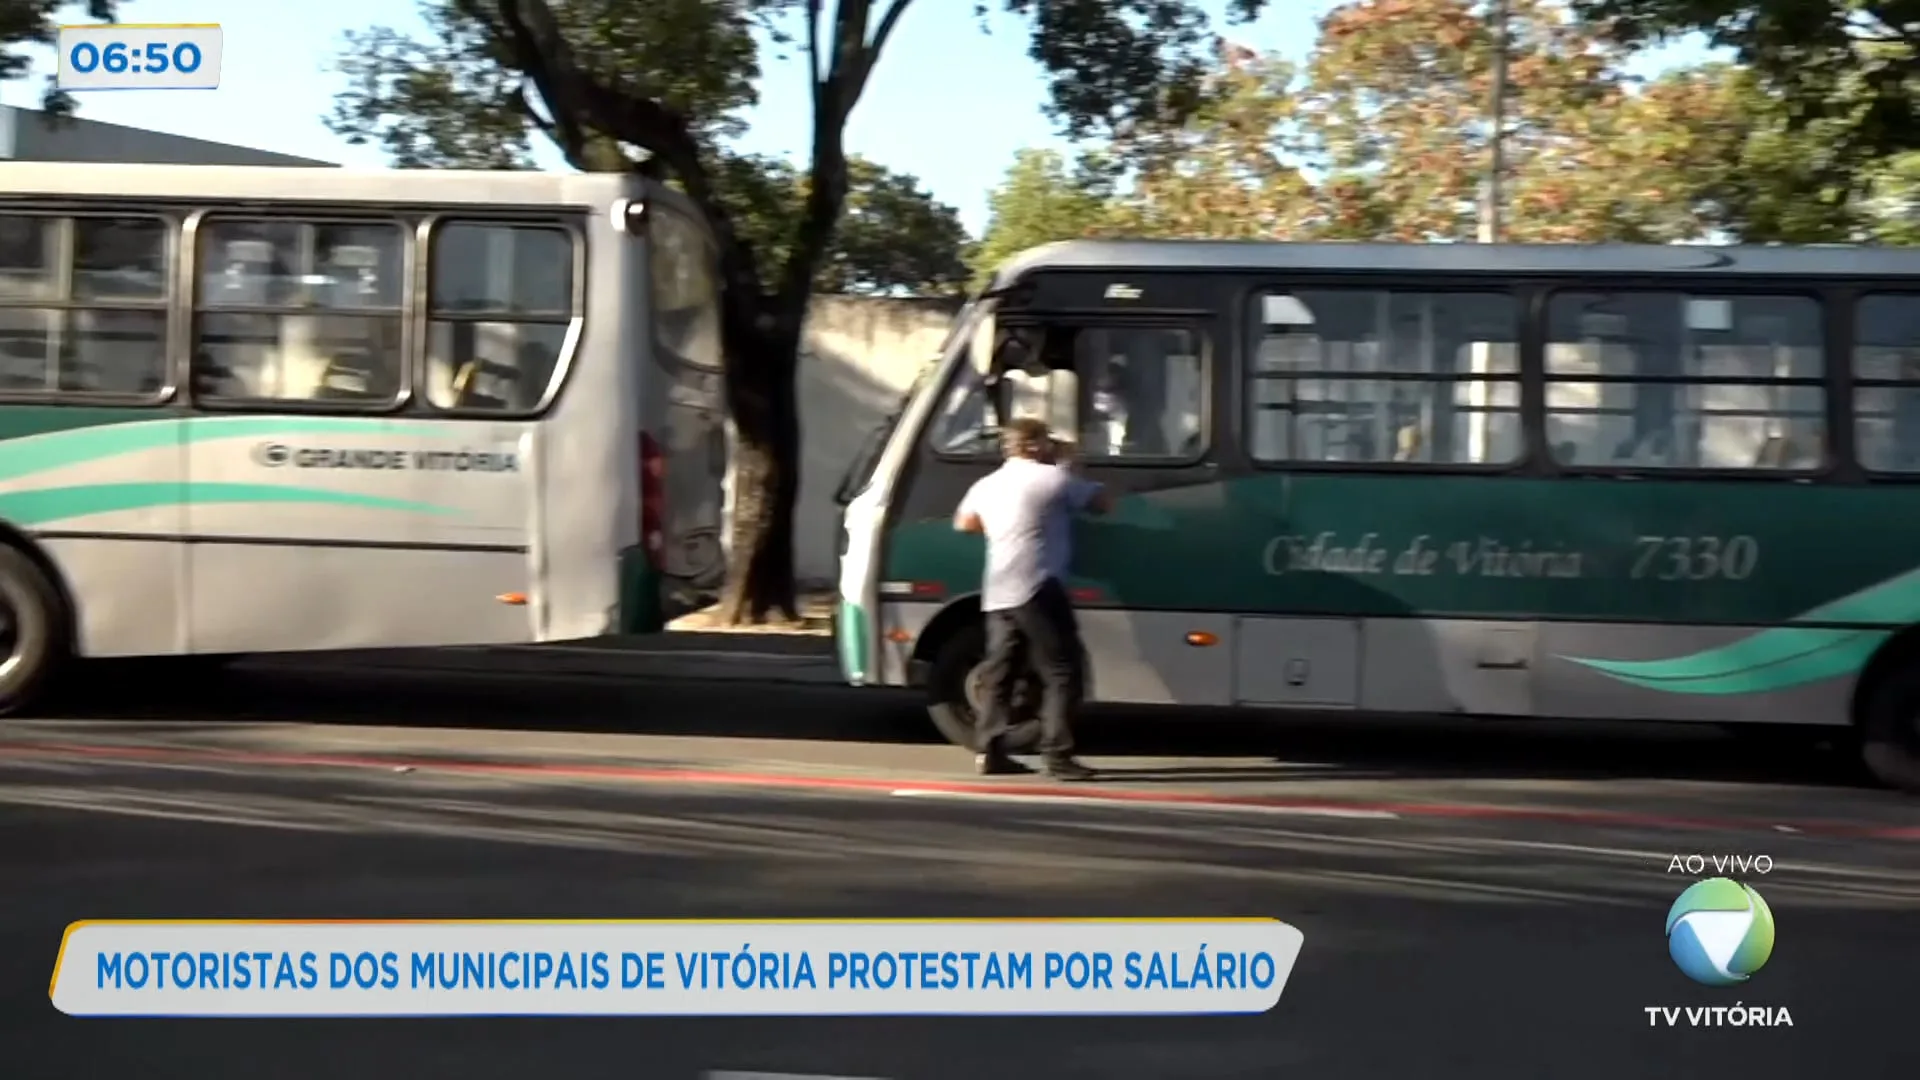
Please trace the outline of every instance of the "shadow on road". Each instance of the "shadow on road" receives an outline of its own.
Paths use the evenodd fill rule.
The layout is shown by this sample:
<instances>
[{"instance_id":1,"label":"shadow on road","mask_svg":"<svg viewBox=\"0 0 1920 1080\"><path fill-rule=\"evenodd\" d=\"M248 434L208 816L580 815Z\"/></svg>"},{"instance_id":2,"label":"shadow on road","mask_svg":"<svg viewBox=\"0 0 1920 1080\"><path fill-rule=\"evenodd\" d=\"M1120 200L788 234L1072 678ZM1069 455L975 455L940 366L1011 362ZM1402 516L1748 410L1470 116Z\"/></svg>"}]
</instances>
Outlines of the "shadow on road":
<instances>
[{"instance_id":1,"label":"shadow on road","mask_svg":"<svg viewBox=\"0 0 1920 1080\"><path fill-rule=\"evenodd\" d=\"M1462 819L1414 834L1366 822L1119 815L1110 810L635 786L617 788L376 770L134 769L106 764L14 762L0 788L0 880L31 882L0 907L0 1039L18 1076L240 1077L266 1070L275 1077L605 1075L607 1062L632 1062L631 1075L691 1080L721 1059L764 1070L894 1078L1276 1076L1276 1060L1313 1076L1690 1077L1730 1071L1745 1078L1915 1075L1912 1043L1897 1038L1911 1001L1893 958L1920 950L1920 873L1881 848L1845 847L1800 835L1768 842L1780 869L1763 886L1789 935L1748 999L1794 1009L1796 1030L1677 1032L1648 1026L1643 1005L1725 1006L1735 992L1689 985L1666 960L1658 929L1679 885L1664 869L1671 851L1703 849L1712 838L1627 834L1598 845L1563 844L1555 833ZM75 918L744 918L1215 917L1273 913L1301 927L1310 944L1272 1016L976 1021L958 1018L554 1021L121 1021L104 1040L100 1026L51 1014L45 990L63 927ZM235 685L234 701L296 693L295 688ZM1543 994L1541 970L1579 973Z\"/></svg>"},{"instance_id":2,"label":"shadow on road","mask_svg":"<svg viewBox=\"0 0 1920 1080\"><path fill-rule=\"evenodd\" d=\"M178 733L181 723L316 724L569 733L610 733L907 745L940 743L913 692L828 686L429 673L260 670L242 666L211 676L145 663L91 667L61 701L63 716L114 721L114 730L134 734L147 724ZM1382 719L1349 715L1284 717L1217 710L1106 708L1089 711L1080 736L1083 753L1114 761L1108 777L1126 783L1209 784L1414 779L1661 780L1857 787L1867 783L1846 740L1741 739L1706 725L1618 724ZM1127 757L1175 757L1203 760L1174 767L1124 764ZM1237 758L1211 766L1204 758Z\"/></svg>"}]
</instances>

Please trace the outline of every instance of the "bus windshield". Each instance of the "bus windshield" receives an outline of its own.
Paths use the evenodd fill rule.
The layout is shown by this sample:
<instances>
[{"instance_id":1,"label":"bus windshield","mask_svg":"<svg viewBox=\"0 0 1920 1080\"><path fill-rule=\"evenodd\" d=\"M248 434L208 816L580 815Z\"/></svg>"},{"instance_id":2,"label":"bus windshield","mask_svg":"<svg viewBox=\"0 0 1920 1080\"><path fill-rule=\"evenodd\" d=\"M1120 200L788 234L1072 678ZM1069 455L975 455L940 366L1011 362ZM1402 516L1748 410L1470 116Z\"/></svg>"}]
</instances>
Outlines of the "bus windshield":
<instances>
[{"instance_id":1,"label":"bus windshield","mask_svg":"<svg viewBox=\"0 0 1920 1080\"><path fill-rule=\"evenodd\" d=\"M869 434L851 461L835 493L836 504L844 507L867 485L895 428L909 403L914 399L938 365L937 360L925 366L909 388L900 398L894 408Z\"/></svg>"},{"instance_id":2,"label":"bus windshield","mask_svg":"<svg viewBox=\"0 0 1920 1080\"><path fill-rule=\"evenodd\" d=\"M910 386L901 396L893 409L870 433L850 462L835 493L835 504L844 507L868 484L890 438L909 404L922 392L935 372L941 367L941 360L960 342L964 342L987 306L979 301L969 301L958 314L948 334L935 354L923 367Z\"/></svg>"}]
</instances>

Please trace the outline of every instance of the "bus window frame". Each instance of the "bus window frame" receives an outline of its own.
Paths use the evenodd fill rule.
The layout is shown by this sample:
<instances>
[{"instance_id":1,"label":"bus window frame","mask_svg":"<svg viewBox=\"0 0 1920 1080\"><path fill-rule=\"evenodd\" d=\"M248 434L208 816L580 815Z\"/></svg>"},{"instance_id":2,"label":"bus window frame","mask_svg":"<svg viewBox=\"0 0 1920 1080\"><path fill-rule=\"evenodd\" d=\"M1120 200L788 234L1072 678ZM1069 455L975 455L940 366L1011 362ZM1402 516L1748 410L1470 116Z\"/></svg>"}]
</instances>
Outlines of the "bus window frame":
<instances>
[{"instance_id":1,"label":"bus window frame","mask_svg":"<svg viewBox=\"0 0 1920 1080\"><path fill-rule=\"evenodd\" d=\"M1257 471L1290 473L1372 474L1519 475L1535 470L1539 455L1535 429L1543 427L1543 411L1530 406L1531 383L1540 366L1528 367L1538 321L1534 313L1539 301L1530 283L1518 277L1464 275L1443 285L1419 281L1400 275L1360 276L1303 273L1284 281L1268 276L1251 279L1237 300L1239 344L1230 394L1238 424L1237 452L1244 467ZM1465 384L1476 381L1514 385L1521 451L1511 460L1496 462L1365 461L1345 462L1309 459L1264 460L1254 453L1252 424L1255 354L1266 333L1262 305L1268 295L1289 295L1303 291L1333 291L1425 295L1505 295L1513 301L1515 366L1511 373L1497 373L1494 378L1451 377L1419 372L1379 373L1361 376L1326 373L1322 376L1364 381Z\"/></svg>"},{"instance_id":2,"label":"bus window frame","mask_svg":"<svg viewBox=\"0 0 1920 1080\"><path fill-rule=\"evenodd\" d=\"M646 258L645 274L649 357L660 368L677 377L681 372L690 371L703 375L723 375L725 370L725 285L718 244L707 227L692 215L663 201L650 207L645 219L646 227L641 236ZM716 331L721 343L721 360L713 365L707 365L661 347L655 317L658 311L653 276L653 261L656 252L653 228L660 215L672 217L698 237L707 259L713 286L711 297L716 321Z\"/></svg>"},{"instance_id":3,"label":"bus window frame","mask_svg":"<svg viewBox=\"0 0 1920 1080\"><path fill-rule=\"evenodd\" d=\"M574 365L585 337L589 234L575 214L444 210L423 216L415 233L418 261L409 298L413 303L411 328L418 344L411 354L410 394L418 411L435 418L525 421L538 419L552 409L571 380ZM562 325L567 328L547 384L539 398L528 408L515 410L435 406L426 388L431 324L436 321L497 322L510 320L477 316L448 319L435 313L432 294L433 246L438 230L449 224L554 229L564 232L571 242L572 272L568 320L544 319L517 320L544 325ZM651 319L647 346L652 352Z\"/></svg>"},{"instance_id":4,"label":"bus window frame","mask_svg":"<svg viewBox=\"0 0 1920 1080\"><path fill-rule=\"evenodd\" d=\"M60 311L93 310L157 311L163 316L161 384L152 392L143 394L89 391L41 390L34 391L0 390L0 404L88 407L163 407L180 396L183 384L178 360L182 324L191 320L190 303L183 317L180 268L183 262L185 218L176 211L144 205L89 201L81 204L33 203L6 206L0 213L14 217L49 219L63 223L57 296L36 301L0 301L0 306L10 310ZM157 220L164 228L164 293L157 305L74 300L72 293L75 257L71 222L85 218Z\"/></svg>"},{"instance_id":5,"label":"bus window frame","mask_svg":"<svg viewBox=\"0 0 1920 1080\"><path fill-rule=\"evenodd\" d=\"M196 208L182 226L180 272L184 326L182 355L181 398L195 410L209 413L378 416L398 414L411 406L416 347L413 288L422 260L414 242L413 220L405 214L372 212L366 207L275 202L270 204L221 204ZM208 218L246 221L280 221L300 225L392 223L403 239L402 254L399 359L401 366L395 394L389 400L363 403L290 399L211 396L197 393L193 385L202 310L200 292L200 230ZM214 313L283 315L293 310L286 306L246 306L215 308ZM381 311L382 318L394 313Z\"/></svg>"},{"instance_id":6,"label":"bus window frame","mask_svg":"<svg viewBox=\"0 0 1920 1080\"><path fill-rule=\"evenodd\" d=\"M1009 328L1069 326L1077 330L1089 327L1184 330L1194 336L1199 367L1200 438L1193 453L1181 455L1080 456L1076 447L1075 462L1089 469L1188 469L1206 462L1213 454L1217 436L1214 383L1219 348L1215 329L1216 315L1212 311L1164 310L1118 312L1082 309L1001 309L991 314L996 342L1001 330ZM1001 459L996 445L970 453L949 452L932 444L930 422L917 438L922 448L938 462L951 465L990 464ZM963 347L968 351L939 389L929 391L937 404L932 419L937 417L944 401L959 379L973 368L971 335ZM1084 417L1092 390L1076 373L1076 426ZM1082 432L1074 431L1076 445Z\"/></svg>"},{"instance_id":7,"label":"bus window frame","mask_svg":"<svg viewBox=\"0 0 1920 1080\"><path fill-rule=\"evenodd\" d=\"M1701 479L1758 482L1810 482L1833 478L1848 467L1834 433L1835 366L1832 350L1838 325L1831 306L1833 295L1816 288L1788 286L1776 279L1746 280L1705 280L1678 275L1671 281L1654 284L1597 276L1574 282L1559 279L1540 288L1534 297L1532 323L1534 377L1541 390L1530 407L1532 424L1539 436L1543 473L1555 477L1640 480ZM1556 383L1602 385L1733 386L1808 387L1821 391L1821 465L1809 468L1726 467L1565 464L1554 456L1547 438L1547 388ZM1553 298L1563 293L1656 294L1694 298L1750 297L1807 299L1814 303L1819 316L1818 336L1821 352L1820 376L1761 380L1736 376L1646 375L1555 377L1546 366ZM1850 400L1843 407L1849 430L1854 419ZM1842 364L1851 374L1852 348L1848 348ZM1851 341L1851 309L1846 337Z\"/></svg>"},{"instance_id":8,"label":"bus window frame","mask_svg":"<svg viewBox=\"0 0 1920 1080\"><path fill-rule=\"evenodd\" d=\"M1860 346L1859 309L1864 301L1878 297L1905 298L1911 303L1920 304L1920 287L1897 281L1875 280L1862 283L1833 299L1845 309L1845 363L1839 366L1838 379L1830 379L1829 392L1841 399L1840 410L1846 421L1844 425L1849 463L1866 483L1891 486L1920 484L1920 470L1877 470L1868 467L1860 456L1858 438L1859 413L1857 408L1858 390L1882 388L1920 390L1920 379L1906 381L1859 377L1856 365ZM1829 446L1836 444L1830 435ZM1920 349L1919 340L1914 347Z\"/></svg>"}]
</instances>

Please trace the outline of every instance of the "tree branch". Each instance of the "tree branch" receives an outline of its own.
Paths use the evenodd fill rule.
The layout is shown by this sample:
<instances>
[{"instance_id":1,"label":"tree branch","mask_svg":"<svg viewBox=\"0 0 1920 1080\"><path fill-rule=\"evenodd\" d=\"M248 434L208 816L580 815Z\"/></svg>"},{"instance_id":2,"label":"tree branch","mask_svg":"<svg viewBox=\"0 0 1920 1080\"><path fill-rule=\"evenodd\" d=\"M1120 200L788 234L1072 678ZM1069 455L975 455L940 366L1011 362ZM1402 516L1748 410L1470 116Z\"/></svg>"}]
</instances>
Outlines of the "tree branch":
<instances>
[{"instance_id":1,"label":"tree branch","mask_svg":"<svg viewBox=\"0 0 1920 1080\"><path fill-rule=\"evenodd\" d=\"M809 62L810 93L817 110L820 99L820 87L824 78L820 70L819 23L821 0L807 0L807 51Z\"/></svg>"},{"instance_id":2,"label":"tree branch","mask_svg":"<svg viewBox=\"0 0 1920 1080\"><path fill-rule=\"evenodd\" d=\"M535 108L528 91L528 83L534 83L535 92L539 92L537 83L530 79L521 85L513 96L512 107L548 139L561 149L568 163L576 168L585 169L585 138L578 125L569 118L563 121L558 110L554 110L550 101L546 102L551 119Z\"/></svg>"},{"instance_id":3,"label":"tree branch","mask_svg":"<svg viewBox=\"0 0 1920 1080\"><path fill-rule=\"evenodd\" d=\"M855 99L864 91L864 86L874 64L911 0L893 0L883 15L871 42L866 49L866 62L860 74L855 92Z\"/></svg>"},{"instance_id":4,"label":"tree branch","mask_svg":"<svg viewBox=\"0 0 1920 1080\"><path fill-rule=\"evenodd\" d=\"M599 81L581 70L546 0L494 0L499 19L485 19L510 45L519 68L535 83L557 123L585 121L618 140L646 149L658 162L648 167L656 173L662 167L681 180L689 197L700 207L719 241L723 274L730 290L742 298L760 296L762 288L754 253L738 232L720 200L689 120L677 111L649 97L619 90ZM460 0L464 9L477 16L480 0Z\"/></svg>"},{"instance_id":5,"label":"tree branch","mask_svg":"<svg viewBox=\"0 0 1920 1080\"><path fill-rule=\"evenodd\" d=\"M820 262L832 241L834 228L844 204L849 183L844 143L844 126L863 92L879 53L912 0L890 0L871 42L867 39L868 18L875 0L838 0L835 10L831 57L826 73L814 79L814 126L806 207L781 274L777 295L780 312L798 317L810 292ZM808 0L810 68L819 71L818 13L821 0Z\"/></svg>"}]
</instances>

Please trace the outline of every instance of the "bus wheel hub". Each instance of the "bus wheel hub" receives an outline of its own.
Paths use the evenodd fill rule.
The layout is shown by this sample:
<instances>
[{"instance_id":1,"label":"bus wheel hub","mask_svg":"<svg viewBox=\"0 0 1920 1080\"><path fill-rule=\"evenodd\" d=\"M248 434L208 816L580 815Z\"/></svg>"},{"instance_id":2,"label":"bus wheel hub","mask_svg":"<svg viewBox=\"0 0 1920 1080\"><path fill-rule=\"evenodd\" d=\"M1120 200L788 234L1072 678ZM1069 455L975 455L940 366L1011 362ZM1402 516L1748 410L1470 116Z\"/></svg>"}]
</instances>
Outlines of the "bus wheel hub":
<instances>
[{"instance_id":1,"label":"bus wheel hub","mask_svg":"<svg viewBox=\"0 0 1920 1080\"><path fill-rule=\"evenodd\" d=\"M980 663L973 666L966 677L964 691L967 703L976 723L985 715L988 699L986 680L986 664Z\"/></svg>"},{"instance_id":2,"label":"bus wheel hub","mask_svg":"<svg viewBox=\"0 0 1920 1080\"><path fill-rule=\"evenodd\" d=\"M1030 674L1023 674L1014 687L1011 723L1016 725L1036 718L1041 696L1036 678ZM969 672L965 681L964 692L967 704L977 722L985 714L991 695L988 679L987 665L983 662L975 665Z\"/></svg>"}]
</instances>

